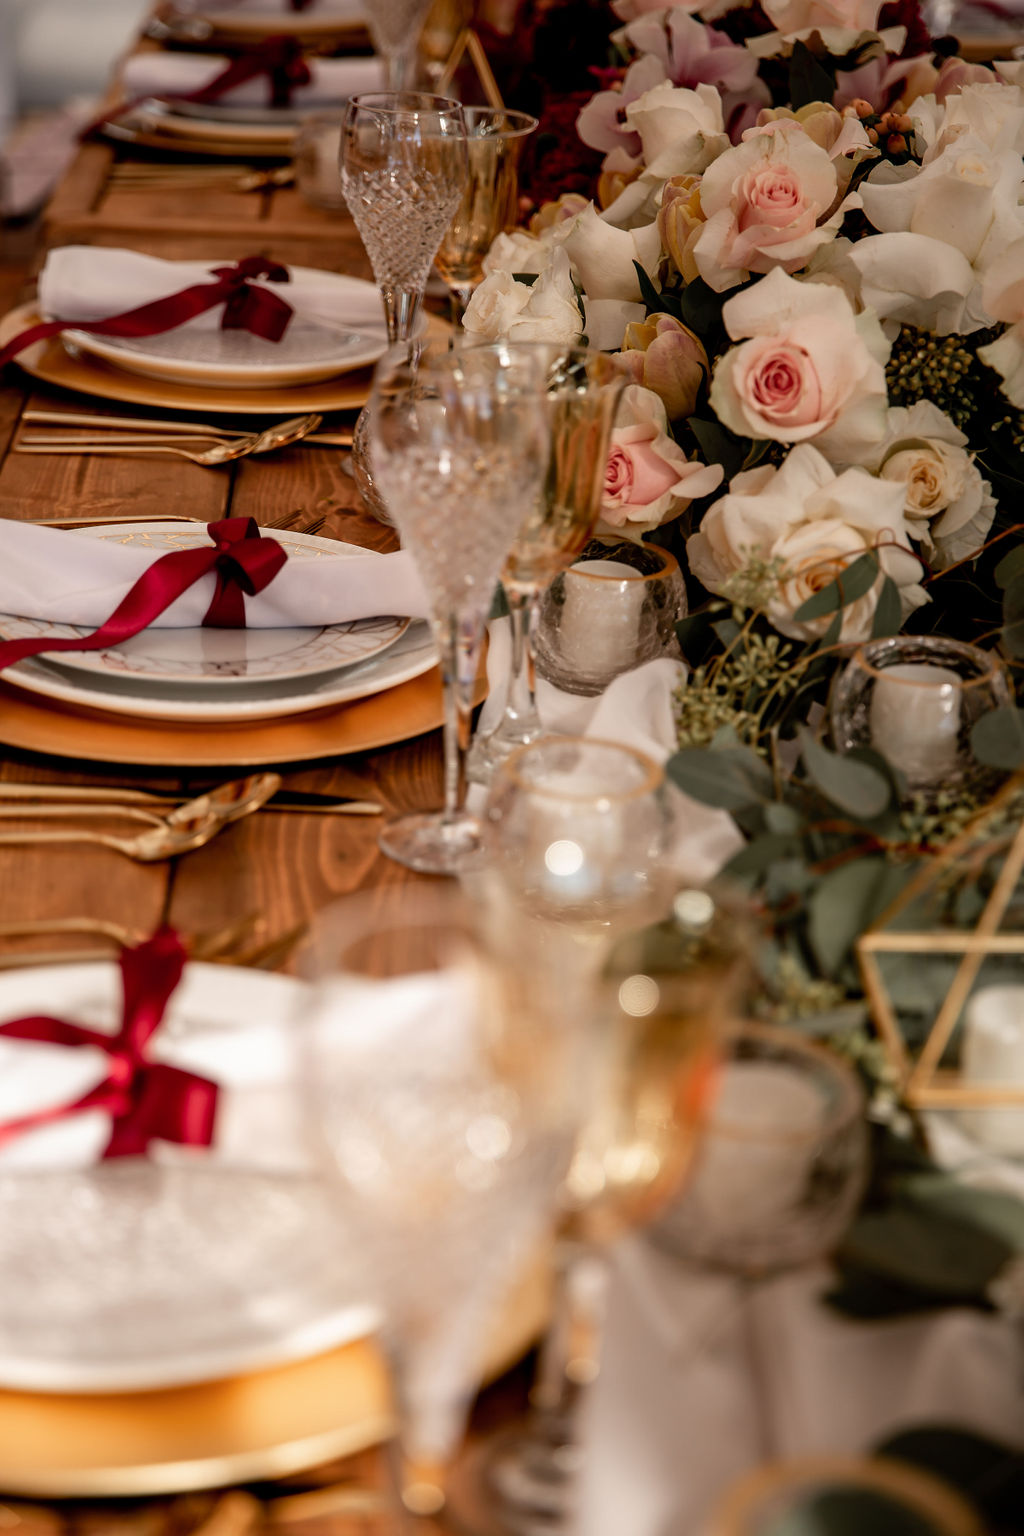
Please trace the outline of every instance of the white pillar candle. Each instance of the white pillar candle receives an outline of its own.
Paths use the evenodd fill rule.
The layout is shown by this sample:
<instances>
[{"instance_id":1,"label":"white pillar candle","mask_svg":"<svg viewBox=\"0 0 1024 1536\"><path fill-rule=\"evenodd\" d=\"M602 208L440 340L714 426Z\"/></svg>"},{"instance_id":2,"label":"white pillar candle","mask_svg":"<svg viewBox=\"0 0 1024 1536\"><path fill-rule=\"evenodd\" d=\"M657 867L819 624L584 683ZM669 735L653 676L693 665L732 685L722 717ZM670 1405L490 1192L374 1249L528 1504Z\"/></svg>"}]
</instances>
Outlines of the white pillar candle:
<instances>
[{"instance_id":1,"label":"white pillar candle","mask_svg":"<svg viewBox=\"0 0 1024 1536\"><path fill-rule=\"evenodd\" d=\"M961 1072L964 1083L974 1086L1014 1085L1024 1091L1024 985L1002 985L979 989L969 1000L965 1013L961 1059ZM963 1126L974 1139L995 1151L1024 1156L1024 1108L1023 1104L963 1111Z\"/></svg>"},{"instance_id":2,"label":"white pillar candle","mask_svg":"<svg viewBox=\"0 0 1024 1536\"><path fill-rule=\"evenodd\" d=\"M870 728L872 744L895 766L912 778L929 782L938 779L952 767L956 760L961 704L961 685L959 675L949 668L926 663L899 663L886 668L877 677L872 693L870 707Z\"/></svg>"},{"instance_id":3,"label":"white pillar candle","mask_svg":"<svg viewBox=\"0 0 1024 1536\"><path fill-rule=\"evenodd\" d=\"M737 1061L726 1065L710 1116L692 1183L692 1197L700 1203L702 1218L718 1236L735 1236L745 1230L762 1230L766 1223L783 1220L800 1202L825 1118L826 1104L820 1091L806 1074L782 1062Z\"/></svg>"},{"instance_id":4,"label":"white pillar candle","mask_svg":"<svg viewBox=\"0 0 1024 1536\"><path fill-rule=\"evenodd\" d=\"M643 575L624 561L582 560L564 573L564 603L560 620L558 644L564 668L588 675L610 677L633 666L636 662L640 615L646 584Z\"/></svg>"}]
</instances>

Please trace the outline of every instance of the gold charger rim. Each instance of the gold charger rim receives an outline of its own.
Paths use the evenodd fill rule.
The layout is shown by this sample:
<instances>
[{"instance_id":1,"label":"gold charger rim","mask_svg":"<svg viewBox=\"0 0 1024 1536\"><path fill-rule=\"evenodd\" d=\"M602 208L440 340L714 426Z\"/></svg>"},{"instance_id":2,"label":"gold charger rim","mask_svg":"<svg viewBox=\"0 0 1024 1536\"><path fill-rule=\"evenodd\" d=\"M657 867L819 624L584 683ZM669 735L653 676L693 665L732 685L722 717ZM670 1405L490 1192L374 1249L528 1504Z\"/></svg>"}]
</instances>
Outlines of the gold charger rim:
<instances>
[{"instance_id":1,"label":"gold charger rim","mask_svg":"<svg viewBox=\"0 0 1024 1536\"><path fill-rule=\"evenodd\" d=\"M357 411L367 402L372 378L372 367L359 369L325 381L300 385L242 388L219 385L208 387L152 379L128 373L93 357L88 359L68 352L57 337L32 344L13 359L23 371L47 384L90 396L163 409L238 415L291 415L312 412ZM41 320L36 302L28 301L0 317L0 346ZM448 334L447 323L430 314L427 333L437 339Z\"/></svg>"},{"instance_id":2,"label":"gold charger rim","mask_svg":"<svg viewBox=\"0 0 1024 1536\"><path fill-rule=\"evenodd\" d=\"M436 666L420 676L360 700L275 721L220 722L215 726L168 721L143 720L38 698L7 681L0 681L0 741L11 747L58 757L150 767L253 767L267 764L308 762L372 751L407 741L439 727L444 719L439 674Z\"/></svg>"},{"instance_id":3,"label":"gold charger rim","mask_svg":"<svg viewBox=\"0 0 1024 1536\"><path fill-rule=\"evenodd\" d=\"M314 1357L235 1378L146 1393L58 1396L0 1390L0 1489L4 1495L35 1499L153 1497L288 1476L358 1452L388 1437L392 1426L383 1362L372 1340L364 1338ZM484 1350L483 1378L490 1381L512 1366L538 1338L548 1319L550 1304L550 1262L538 1256L514 1286L494 1324ZM73 1444L77 1423L79 1444L125 1446L119 1427L160 1442L161 1431L177 1436L177 1450L166 1456L97 1455L55 1466L52 1447ZM189 1434L198 1435L212 1429L212 1438L189 1451Z\"/></svg>"}]
</instances>

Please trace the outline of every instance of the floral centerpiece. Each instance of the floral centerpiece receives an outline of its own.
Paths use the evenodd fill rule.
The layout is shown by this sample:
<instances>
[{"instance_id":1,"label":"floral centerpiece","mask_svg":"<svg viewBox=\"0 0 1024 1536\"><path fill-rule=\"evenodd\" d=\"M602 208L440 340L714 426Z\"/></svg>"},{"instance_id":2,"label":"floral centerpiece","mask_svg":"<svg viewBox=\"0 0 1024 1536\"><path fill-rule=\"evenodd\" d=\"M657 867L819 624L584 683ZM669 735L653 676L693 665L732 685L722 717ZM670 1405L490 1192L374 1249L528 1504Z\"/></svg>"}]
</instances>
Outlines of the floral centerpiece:
<instances>
[{"instance_id":1,"label":"floral centerpiece","mask_svg":"<svg viewBox=\"0 0 1024 1536\"><path fill-rule=\"evenodd\" d=\"M880 750L839 751L823 726L829 693L856 644L891 636L942 635L998 651L1010 676L1024 649L1024 339L1024 62L966 63L951 38L932 45L913 2L881 8L877 0L714 0L648 9L645 0L611 0L607 58L593 60L596 89L578 107L575 126L584 156L602 156L589 196L576 189L540 206L525 227L498 238L464 322L480 338L563 338L616 352L630 379L608 463L600 536L653 540L673 548L687 576L691 614L678 627L688 675L676 698L679 749L668 771L693 798L731 812L745 843L725 868L772 916L760 966L774 1017L829 1033L857 1058L898 1120L897 1086L869 1032L853 945L932 856L984 809L993 786L1024 763L1024 714L1006 696L971 732L982 778L918 794ZM949 893L953 921L972 922L983 881ZM913 1290L921 1243L908 1239L907 1273Z\"/></svg>"}]
</instances>

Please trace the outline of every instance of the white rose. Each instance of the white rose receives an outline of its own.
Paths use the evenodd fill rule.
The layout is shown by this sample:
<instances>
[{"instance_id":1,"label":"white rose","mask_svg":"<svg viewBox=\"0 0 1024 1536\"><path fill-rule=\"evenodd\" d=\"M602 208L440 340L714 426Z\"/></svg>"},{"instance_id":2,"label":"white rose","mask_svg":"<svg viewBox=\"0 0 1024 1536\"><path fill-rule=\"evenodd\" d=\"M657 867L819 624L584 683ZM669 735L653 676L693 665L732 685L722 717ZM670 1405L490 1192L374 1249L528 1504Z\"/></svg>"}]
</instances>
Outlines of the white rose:
<instances>
[{"instance_id":1,"label":"white rose","mask_svg":"<svg viewBox=\"0 0 1024 1536\"><path fill-rule=\"evenodd\" d=\"M954 333L967 334L988 323L981 307L981 293L971 264L958 248L927 235L910 233L872 235L853 243L846 256L860 276L862 302L873 309L884 323L905 324L943 336Z\"/></svg>"},{"instance_id":2,"label":"white rose","mask_svg":"<svg viewBox=\"0 0 1024 1536\"><path fill-rule=\"evenodd\" d=\"M550 265L553 247L552 242L539 239L519 228L511 232L499 234L483 259L483 270L486 275L498 272L540 274Z\"/></svg>"},{"instance_id":3,"label":"white rose","mask_svg":"<svg viewBox=\"0 0 1024 1536\"><path fill-rule=\"evenodd\" d=\"M1006 323L1009 328L994 342L978 349L978 356L1002 377L1004 393L1015 406L1024 410L1024 238L1009 246L987 271L983 288L983 299L986 310L997 320Z\"/></svg>"},{"instance_id":4,"label":"white rose","mask_svg":"<svg viewBox=\"0 0 1024 1536\"><path fill-rule=\"evenodd\" d=\"M1020 157L1024 152L1024 92L1019 84L992 80L988 83L967 84L946 98L940 117L930 113L928 147L923 158L926 165L964 136L969 136L995 151L1013 150ZM911 112L916 116L919 108L916 102Z\"/></svg>"},{"instance_id":5,"label":"white rose","mask_svg":"<svg viewBox=\"0 0 1024 1536\"><path fill-rule=\"evenodd\" d=\"M613 227L591 204L569 224L561 249L571 260L586 295L592 299L614 299L631 302L640 301L641 293L634 262L638 262L652 276L656 270L660 254L660 237L656 223L640 230L624 230Z\"/></svg>"},{"instance_id":6,"label":"white rose","mask_svg":"<svg viewBox=\"0 0 1024 1536\"><path fill-rule=\"evenodd\" d=\"M662 181L673 175L701 172L730 145L723 118L721 97L713 85L701 84L694 89L677 87L667 80L646 92L626 108L625 116L630 127L639 134L648 177Z\"/></svg>"},{"instance_id":7,"label":"white rose","mask_svg":"<svg viewBox=\"0 0 1024 1536\"><path fill-rule=\"evenodd\" d=\"M910 232L940 241L958 249L979 273L1012 241L1024 234L1024 213L1018 205L1022 182L1021 154L1015 150L992 151L980 137L967 133L958 137L924 167L909 165L897 168L884 164L862 183L860 190L865 215L880 233Z\"/></svg>"},{"instance_id":8,"label":"white rose","mask_svg":"<svg viewBox=\"0 0 1024 1536\"><path fill-rule=\"evenodd\" d=\"M577 302L568 259L562 251L555 249L550 267L537 278L532 286L516 282L508 273L495 273L483 280L467 306L462 322L466 331L485 340L540 341L568 344L576 343L583 334L583 319Z\"/></svg>"},{"instance_id":9,"label":"white rose","mask_svg":"<svg viewBox=\"0 0 1024 1536\"><path fill-rule=\"evenodd\" d=\"M884 573L896 582L906 611L926 600L918 584L920 566L909 550L909 536L903 512L904 487L878 480L856 467L837 475L817 449L805 443L794 448L780 468L764 467L735 476L726 495L707 512L698 531L686 543L691 571L710 591L724 592L729 577L746 568L754 557L779 564L780 578L766 608L773 624L783 633L800 639L823 635L834 617L798 622L793 615L806 599L832 582L856 559L871 549L877 551L882 572L867 593L843 610L841 637L848 642L868 639Z\"/></svg>"},{"instance_id":10,"label":"white rose","mask_svg":"<svg viewBox=\"0 0 1024 1536\"><path fill-rule=\"evenodd\" d=\"M737 435L790 443L810 440L835 463L856 463L882 438L886 422L887 392L884 367L890 349L872 312L856 316L842 290L828 285L801 283L776 269L723 305L723 320L732 339L751 338L726 353L716 364L710 399L717 416Z\"/></svg>"}]
</instances>

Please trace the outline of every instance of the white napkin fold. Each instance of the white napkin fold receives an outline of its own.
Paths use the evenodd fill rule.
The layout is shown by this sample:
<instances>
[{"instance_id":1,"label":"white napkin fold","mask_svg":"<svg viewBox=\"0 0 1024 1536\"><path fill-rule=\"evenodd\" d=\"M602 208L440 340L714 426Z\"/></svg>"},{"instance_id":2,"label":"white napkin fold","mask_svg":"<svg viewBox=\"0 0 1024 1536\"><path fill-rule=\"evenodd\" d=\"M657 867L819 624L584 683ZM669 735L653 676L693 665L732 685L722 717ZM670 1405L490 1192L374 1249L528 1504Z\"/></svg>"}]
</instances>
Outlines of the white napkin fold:
<instances>
[{"instance_id":1,"label":"white napkin fold","mask_svg":"<svg viewBox=\"0 0 1024 1536\"><path fill-rule=\"evenodd\" d=\"M171 261L126 249L68 245L49 251L38 281L39 306L45 317L85 322L110 317L178 292L192 285L213 282L213 268L233 264L229 260ZM259 286L265 286L289 303L298 315L329 325L383 328L383 319L378 298L371 285L346 287L335 274L312 269L290 270L290 281L273 283L264 279L253 280ZM223 311L220 305L192 318L180 330L214 330L220 327Z\"/></svg>"},{"instance_id":2,"label":"white napkin fold","mask_svg":"<svg viewBox=\"0 0 1024 1536\"><path fill-rule=\"evenodd\" d=\"M130 101L142 96L187 93L202 89L213 81L231 61L222 55L172 53L167 51L137 52L125 61L121 74L123 93ZM338 106L358 92L382 90L384 85L383 65L378 57L352 57L308 60L312 78L308 84L294 87L292 98L294 105L304 108ZM236 86L217 98L217 105L267 107L269 98L268 77L264 74Z\"/></svg>"},{"instance_id":3,"label":"white napkin fold","mask_svg":"<svg viewBox=\"0 0 1024 1536\"><path fill-rule=\"evenodd\" d=\"M567 694L538 676L536 690L537 707L544 726L548 731L620 742L643 752L661 764L676 750L677 739L672 698L687 673L682 663L663 656L618 677L597 698ZM728 813L703 805L676 789L677 835L673 858L681 879L700 885L711 879L743 844L743 838ZM509 622L504 619L490 623L487 665L489 693L477 728L483 732L494 727L502 716L511 657ZM470 804L483 805L484 791L475 786Z\"/></svg>"},{"instance_id":4,"label":"white napkin fold","mask_svg":"<svg viewBox=\"0 0 1024 1536\"><path fill-rule=\"evenodd\" d=\"M738 1279L693 1270L635 1236L616 1247L601 1374L583 1403L584 1460L576 1531L587 1536L670 1536L683 1531L699 1536L728 1486L759 1462L776 1457L865 1454L875 1442L902 1428L929 1423L959 1425L1017 1446L1024 1446L1024 1350L1020 1333L1003 1317L955 1308L874 1323L845 1319L821 1304L830 1277L826 1266L810 1266L746 1288Z\"/></svg>"},{"instance_id":5,"label":"white napkin fold","mask_svg":"<svg viewBox=\"0 0 1024 1536\"><path fill-rule=\"evenodd\" d=\"M153 549L0 518L0 613L94 627L106 620L136 580L161 553ZM384 615L424 617L428 604L415 566L407 553L379 554L345 545L337 558L290 559L263 592L246 600L246 627L310 627ZM204 577L153 621L160 627L199 627L216 590L213 574Z\"/></svg>"}]
</instances>

